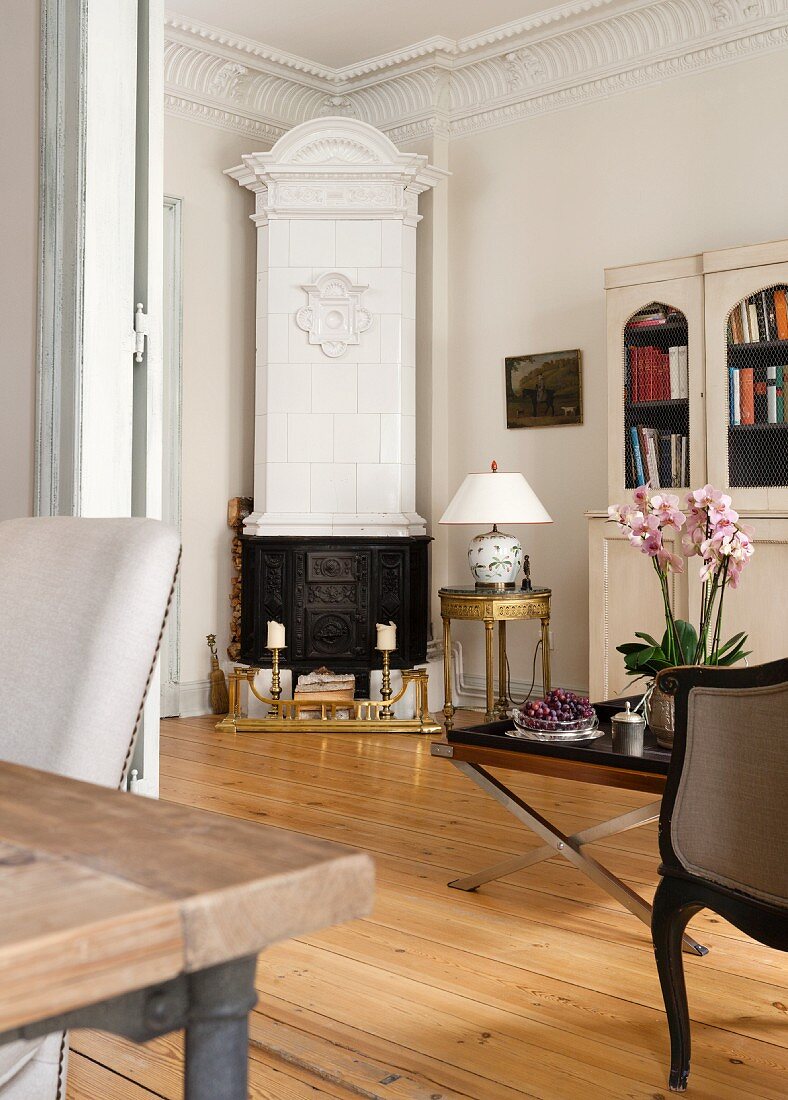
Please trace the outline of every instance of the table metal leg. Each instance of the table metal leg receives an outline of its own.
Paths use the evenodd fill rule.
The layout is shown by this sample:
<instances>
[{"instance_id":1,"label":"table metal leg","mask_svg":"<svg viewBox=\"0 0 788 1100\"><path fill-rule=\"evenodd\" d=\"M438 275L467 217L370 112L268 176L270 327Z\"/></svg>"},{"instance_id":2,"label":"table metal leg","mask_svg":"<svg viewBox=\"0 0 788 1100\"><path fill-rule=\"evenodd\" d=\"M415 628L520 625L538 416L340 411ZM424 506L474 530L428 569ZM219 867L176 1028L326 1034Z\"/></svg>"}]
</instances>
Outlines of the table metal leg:
<instances>
[{"instance_id":1,"label":"table metal leg","mask_svg":"<svg viewBox=\"0 0 788 1100\"><path fill-rule=\"evenodd\" d=\"M470 891L485 883L512 873L558 854L565 858L643 922L650 926L651 918L651 906L634 891L594 859L581 850L583 845L653 821L659 817L659 801L569 836L565 835L479 765L453 760L453 765L497 801L545 842L544 846L527 855L513 857L473 875L456 880L449 884L452 888ZM692 937L684 935L684 949L704 956L709 950L697 943Z\"/></svg>"},{"instance_id":2,"label":"table metal leg","mask_svg":"<svg viewBox=\"0 0 788 1100\"><path fill-rule=\"evenodd\" d=\"M248 1100L248 1015L257 1001L254 985L256 958L247 958L207 969L189 976L189 1002L185 1049L185 1100Z\"/></svg>"},{"instance_id":3,"label":"table metal leg","mask_svg":"<svg viewBox=\"0 0 788 1100\"><path fill-rule=\"evenodd\" d=\"M506 623L503 619L498 621L498 697L496 705L496 716L501 719L505 718L508 709L507 672L506 629Z\"/></svg>"},{"instance_id":4,"label":"table metal leg","mask_svg":"<svg viewBox=\"0 0 788 1100\"><path fill-rule=\"evenodd\" d=\"M550 622L549 618L542 618L541 623L542 657L542 668L543 690L545 696L551 689L551 670L550 647Z\"/></svg>"},{"instance_id":5,"label":"table metal leg","mask_svg":"<svg viewBox=\"0 0 788 1100\"><path fill-rule=\"evenodd\" d=\"M485 632L486 681L486 707L485 720L490 723L496 720L494 701L493 656L494 636L493 638L494 620L484 620Z\"/></svg>"},{"instance_id":6,"label":"table metal leg","mask_svg":"<svg viewBox=\"0 0 788 1100\"><path fill-rule=\"evenodd\" d=\"M451 623L449 617L443 616L444 670L444 705L443 710L446 731L450 732L453 727L453 718L455 711L452 701L452 663L451 640Z\"/></svg>"}]
</instances>

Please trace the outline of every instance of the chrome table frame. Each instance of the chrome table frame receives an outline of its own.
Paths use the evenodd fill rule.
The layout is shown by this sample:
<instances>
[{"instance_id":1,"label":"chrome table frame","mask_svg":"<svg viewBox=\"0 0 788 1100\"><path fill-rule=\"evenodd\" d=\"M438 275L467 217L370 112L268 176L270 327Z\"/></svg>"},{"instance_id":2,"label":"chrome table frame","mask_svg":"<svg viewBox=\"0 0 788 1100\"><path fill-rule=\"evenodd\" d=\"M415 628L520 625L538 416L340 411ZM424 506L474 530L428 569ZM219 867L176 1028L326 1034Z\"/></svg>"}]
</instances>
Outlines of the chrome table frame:
<instances>
[{"instance_id":1,"label":"chrome table frame","mask_svg":"<svg viewBox=\"0 0 788 1100\"><path fill-rule=\"evenodd\" d=\"M537 835L544 842L543 846L525 855L511 857L474 874L454 880L448 884L451 888L470 892L491 881L499 879L558 855L563 857L650 928L652 908L650 904L591 856L582 850L585 845L655 821L659 816L661 799L632 811L570 835L563 833L479 764L453 759L453 746L435 741L431 747L431 755L449 759L453 766ZM685 951L701 956L708 954L708 949L685 933L683 940Z\"/></svg>"}]
</instances>

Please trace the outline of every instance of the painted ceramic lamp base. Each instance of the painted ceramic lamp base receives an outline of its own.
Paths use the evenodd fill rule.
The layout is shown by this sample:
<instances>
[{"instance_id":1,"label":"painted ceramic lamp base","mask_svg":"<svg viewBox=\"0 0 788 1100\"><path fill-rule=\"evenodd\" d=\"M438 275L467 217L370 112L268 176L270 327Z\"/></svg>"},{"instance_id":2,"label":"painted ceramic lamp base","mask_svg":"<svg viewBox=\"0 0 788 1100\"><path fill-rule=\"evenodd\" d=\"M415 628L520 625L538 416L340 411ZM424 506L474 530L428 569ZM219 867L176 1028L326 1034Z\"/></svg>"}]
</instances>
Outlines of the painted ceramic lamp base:
<instances>
[{"instance_id":1,"label":"painted ceramic lamp base","mask_svg":"<svg viewBox=\"0 0 788 1100\"><path fill-rule=\"evenodd\" d=\"M501 532L494 526L492 530L474 537L469 545L468 554L469 565L477 587L513 588L523 560L523 547L515 536Z\"/></svg>"}]
</instances>

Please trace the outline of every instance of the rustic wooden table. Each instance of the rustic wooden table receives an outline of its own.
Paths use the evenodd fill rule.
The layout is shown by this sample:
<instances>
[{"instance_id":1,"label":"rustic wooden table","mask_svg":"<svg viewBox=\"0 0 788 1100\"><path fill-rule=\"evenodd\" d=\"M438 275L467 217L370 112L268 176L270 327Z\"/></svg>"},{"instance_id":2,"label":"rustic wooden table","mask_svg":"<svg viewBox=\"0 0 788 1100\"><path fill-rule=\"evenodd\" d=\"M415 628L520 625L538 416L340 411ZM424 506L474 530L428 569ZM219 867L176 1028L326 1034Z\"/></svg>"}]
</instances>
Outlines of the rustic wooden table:
<instances>
[{"instance_id":1,"label":"rustic wooden table","mask_svg":"<svg viewBox=\"0 0 788 1100\"><path fill-rule=\"evenodd\" d=\"M369 913L373 895L373 865L368 856L340 846L276 828L143 798L0 762L0 1044L80 1026L112 1031L141 1042L180 1028L186 1028L186 1100L240 1100L247 1097L247 1017L256 1001L254 982L256 956L266 945Z\"/></svg>"}]
</instances>

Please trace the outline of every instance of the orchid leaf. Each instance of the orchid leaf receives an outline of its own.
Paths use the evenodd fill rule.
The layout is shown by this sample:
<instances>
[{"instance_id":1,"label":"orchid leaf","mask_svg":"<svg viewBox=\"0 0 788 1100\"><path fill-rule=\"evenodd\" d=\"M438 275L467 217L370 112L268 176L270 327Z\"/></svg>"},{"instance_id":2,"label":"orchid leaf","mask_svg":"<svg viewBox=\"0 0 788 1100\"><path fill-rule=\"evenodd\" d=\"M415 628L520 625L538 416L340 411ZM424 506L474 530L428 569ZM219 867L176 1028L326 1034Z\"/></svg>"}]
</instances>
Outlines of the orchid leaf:
<instances>
[{"instance_id":1,"label":"orchid leaf","mask_svg":"<svg viewBox=\"0 0 788 1100\"><path fill-rule=\"evenodd\" d=\"M750 655L752 651L744 651L742 646L746 643L742 642L742 645L737 647L732 652L725 655L717 661L718 666L729 666L740 660L744 659Z\"/></svg>"},{"instance_id":2,"label":"orchid leaf","mask_svg":"<svg viewBox=\"0 0 788 1100\"><path fill-rule=\"evenodd\" d=\"M725 643L719 647L714 656L718 659L730 650L739 647L744 644L746 644L747 636L746 632L740 632L734 636Z\"/></svg>"},{"instance_id":3,"label":"orchid leaf","mask_svg":"<svg viewBox=\"0 0 788 1100\"><path fill-rule=\"evenodd\" d=\"M652 636L644 632L635 632L635 636L642 639L646 642L652 647L656 647L660 644Z\"/></svg>"}]
</instances>

